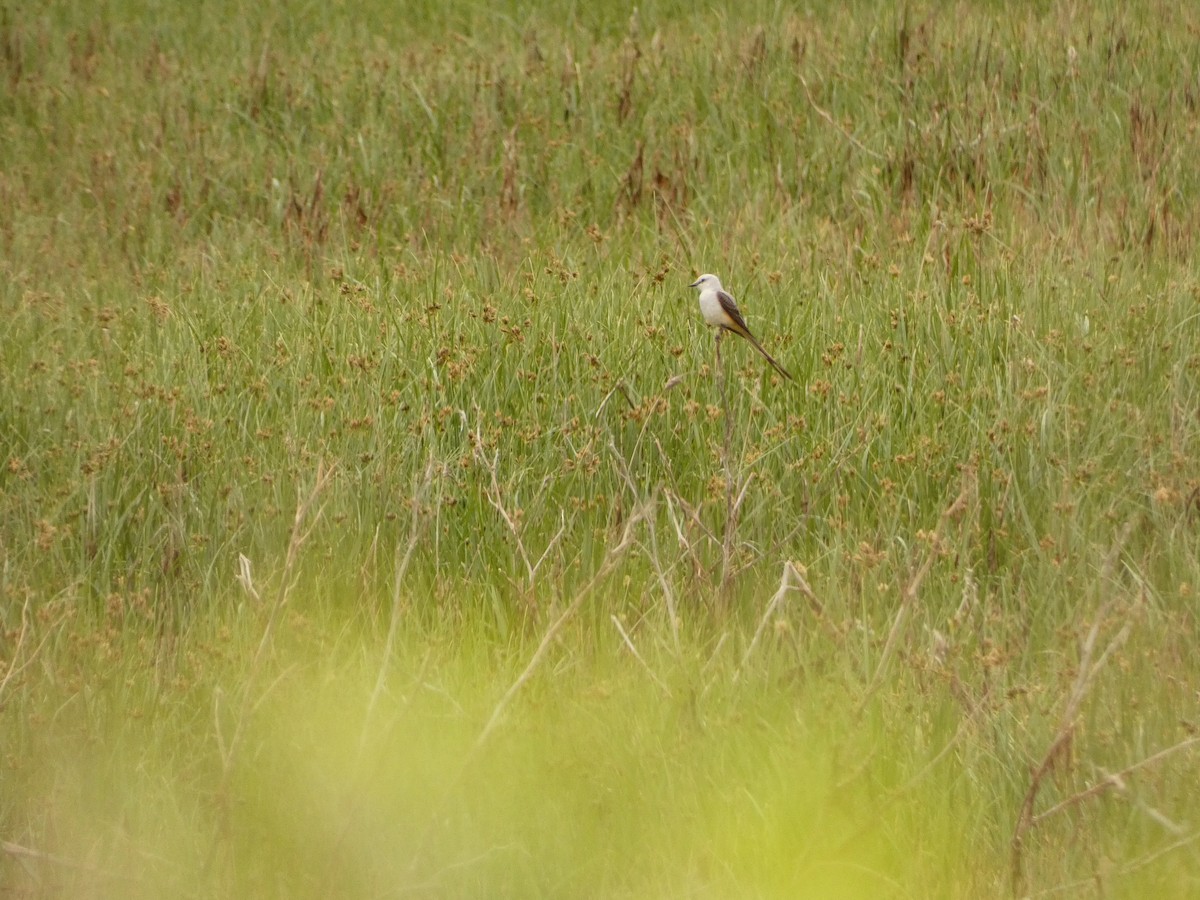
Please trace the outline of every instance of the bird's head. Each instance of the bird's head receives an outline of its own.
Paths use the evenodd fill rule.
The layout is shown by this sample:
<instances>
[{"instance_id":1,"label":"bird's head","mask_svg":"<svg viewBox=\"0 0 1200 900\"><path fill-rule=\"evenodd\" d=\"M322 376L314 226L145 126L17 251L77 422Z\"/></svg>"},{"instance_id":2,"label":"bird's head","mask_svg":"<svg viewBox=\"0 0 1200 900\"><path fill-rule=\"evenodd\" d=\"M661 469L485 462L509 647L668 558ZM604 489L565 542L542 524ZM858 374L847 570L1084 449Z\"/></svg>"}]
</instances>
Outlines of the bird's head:
<instances>
[{"instance_id":1,"label":"bird's head","mask_svg":"<svg viewBox=\"0 0 1200 900\"><path fill-rule=\"evenodd\" d=\"M717 276L710 274L703 274L694 282L689 286L697 289L702 292L706 290L721 290L721 284Z\"/></svg>"}]
</instances>

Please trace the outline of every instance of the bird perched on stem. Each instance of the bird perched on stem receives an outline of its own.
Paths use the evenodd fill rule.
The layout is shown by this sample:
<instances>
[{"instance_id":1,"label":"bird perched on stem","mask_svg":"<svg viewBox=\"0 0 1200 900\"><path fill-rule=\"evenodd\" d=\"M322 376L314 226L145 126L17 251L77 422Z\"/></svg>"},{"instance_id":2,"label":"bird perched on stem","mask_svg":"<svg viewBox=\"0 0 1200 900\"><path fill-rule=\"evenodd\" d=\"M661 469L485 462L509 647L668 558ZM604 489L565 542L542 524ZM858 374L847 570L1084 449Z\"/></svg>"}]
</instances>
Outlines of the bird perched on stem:
<instances>
[{"instance_id":1,"label":"bird perched on stem","mask_svg":"<svg viewBox=\"0 0 1200 900\"><path fill-rule=\"evenodd\" d=\"M749 341L753 346L781 375L790 380L794 380L792 375L768 353L750 331L732 296L724 290L717 276L710 274L702 274L690 287L698 288L700 310L707 324L721 329L718 336L726 330L739 335Z\"/></svg>"}]
</instances>

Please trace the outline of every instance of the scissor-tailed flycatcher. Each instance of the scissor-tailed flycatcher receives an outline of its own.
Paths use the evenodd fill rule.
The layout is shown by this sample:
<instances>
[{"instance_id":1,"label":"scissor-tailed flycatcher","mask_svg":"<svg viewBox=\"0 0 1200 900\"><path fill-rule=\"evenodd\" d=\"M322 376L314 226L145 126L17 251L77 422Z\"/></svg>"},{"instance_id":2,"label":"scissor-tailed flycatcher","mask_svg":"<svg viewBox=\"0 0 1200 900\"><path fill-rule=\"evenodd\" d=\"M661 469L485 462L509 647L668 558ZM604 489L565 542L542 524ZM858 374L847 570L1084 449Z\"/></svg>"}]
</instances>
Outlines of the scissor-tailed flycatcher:
<instances>
[{"instance_id":1,"label":"scissor-tailed flycatcher","mask_svg":"<svg viewBox=\"0 0 1200 900\"><path fill-rule=\"evenodd\" d=\"M719 329L735 333L748 340L761 355L782 375L790 380L794 380L792 375L783 368L762 346L749 330L732 296L723 289L717 276L705 273L689 286L699 289L699 306L706 323Z\"/></svg>"}]
</instances>

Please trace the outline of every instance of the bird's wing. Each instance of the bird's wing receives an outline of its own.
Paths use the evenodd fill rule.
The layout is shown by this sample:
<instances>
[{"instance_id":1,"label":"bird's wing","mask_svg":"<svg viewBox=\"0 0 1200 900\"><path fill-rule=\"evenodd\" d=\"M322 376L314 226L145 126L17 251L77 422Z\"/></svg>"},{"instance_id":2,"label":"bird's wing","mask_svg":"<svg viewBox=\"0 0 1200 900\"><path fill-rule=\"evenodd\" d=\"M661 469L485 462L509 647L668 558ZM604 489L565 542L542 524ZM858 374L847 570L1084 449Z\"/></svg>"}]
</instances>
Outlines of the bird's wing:
<instances>
[{"instance_id":1,"label":"bird's wing","mask_svg":"<svg viewBox=\"0 0 1200 900\"><path fill-rule=\"evenodd\" d=\"M749 329L734 299L730 294L723 290L720 290L716 292L718 300L722 308L728 315L735 325L748 333Z\"/></svg>"}]
</instances>

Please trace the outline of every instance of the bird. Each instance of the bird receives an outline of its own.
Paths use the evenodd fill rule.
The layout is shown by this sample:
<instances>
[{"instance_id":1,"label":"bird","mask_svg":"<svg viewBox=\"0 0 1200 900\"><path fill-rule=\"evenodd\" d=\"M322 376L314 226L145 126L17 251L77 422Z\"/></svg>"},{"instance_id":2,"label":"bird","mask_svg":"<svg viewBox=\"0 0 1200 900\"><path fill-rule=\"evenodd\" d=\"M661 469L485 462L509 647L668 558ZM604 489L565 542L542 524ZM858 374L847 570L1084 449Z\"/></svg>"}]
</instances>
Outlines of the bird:
<instances>
[{"instance_id":1,"label":"bird","mask_svg":"<svg viewBox=\"0 0 1200 900\"><path fill-rule=\"evenodd\" d=\"M718 328L718 339L724 331L730 331L748 340L776 371L789 380L794 380L793 376L777 361L768 353L750 331L733 297L723 289L719 278L712 274L703 274L689 286L698 289L700 310L707 324Z\"/></svg>"}]
</instances>

